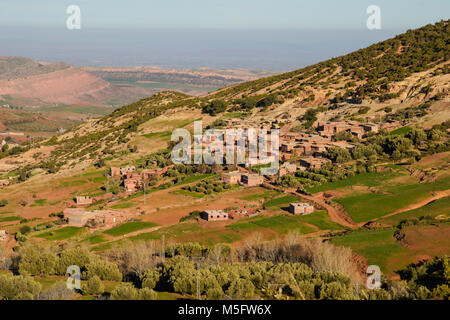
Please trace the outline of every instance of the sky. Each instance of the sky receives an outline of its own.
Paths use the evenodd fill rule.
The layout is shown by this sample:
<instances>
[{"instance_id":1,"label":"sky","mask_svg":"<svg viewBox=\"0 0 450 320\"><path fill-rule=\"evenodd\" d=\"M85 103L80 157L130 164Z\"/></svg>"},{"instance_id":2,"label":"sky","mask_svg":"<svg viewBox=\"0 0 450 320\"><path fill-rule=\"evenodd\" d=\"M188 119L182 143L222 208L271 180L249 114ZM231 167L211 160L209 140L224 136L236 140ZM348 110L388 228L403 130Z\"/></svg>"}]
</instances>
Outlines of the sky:
<instances>
[{"instance_id":1,"label":"sky","mask_svg":"<svg viewBox=\"0 0 450 320\"><path fill-rule=\"evenodd\" d=\"M73 4L81 7L83 26L87 28L197 28L258 29L302 28L313 29L345 29L364 28L367 16L366 9L369 5L378 5L382 13L383 27L387 29L399 29L416 27L443 19L448 19L450 12L450 1L445 0L282 0L0 0L0 26L31 26L64 27L67 16L65 11L68 6Z\"/></svg>"},{"instance_id":2,"label":"sky","mask_svg":"<svg viewBox=\"0 0 450 320\"><path fill-rule=\"evenodd\" d=\"M449 18L450 0L243 0L0 0L0 55L24 56L41 61L63 61L79 66L126 66L153 65L172 68L196 68L200 67L262 69L280 71L298 68L359 49L394 36L407 30ZM81 11L81 30L68 30L65 24L70 15L65 12L69 5L78 5ZM366 11L369 5L378 5L381 12L381 30L369 30L365 24L369 16Z\"/></svg>"}]
</instances>

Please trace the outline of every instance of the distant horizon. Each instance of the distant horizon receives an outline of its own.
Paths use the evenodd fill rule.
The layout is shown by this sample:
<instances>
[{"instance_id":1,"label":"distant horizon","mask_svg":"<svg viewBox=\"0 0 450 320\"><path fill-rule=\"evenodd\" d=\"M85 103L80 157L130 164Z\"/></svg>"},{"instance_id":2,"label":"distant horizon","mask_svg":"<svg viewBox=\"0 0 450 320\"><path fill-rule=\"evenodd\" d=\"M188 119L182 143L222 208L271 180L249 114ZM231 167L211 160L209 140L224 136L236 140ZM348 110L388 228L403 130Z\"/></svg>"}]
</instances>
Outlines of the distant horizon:
<instances>
[{"instance_id":1,"label":"distant horizon","mask_svg":"<svg viewBox=\"0 0 450 320\"><path fill-rule=\"evenodd\" d=\"M152 66L175 69L193 69L197 68L263 70L278 72L293 70L349 53L395 36L406 31L402 29L385 30L320 30L314 29L253 30L245 29L239 30L195 28L189 29L159 28L122 29L86 28L74 32L62 28L38 27L30 29L26 27L2 27L4 32L0 33L1 50L0 56L20 56L43 62L65 62L78 67L113 67L118 68Z\"/></svg>"}]
</instances>

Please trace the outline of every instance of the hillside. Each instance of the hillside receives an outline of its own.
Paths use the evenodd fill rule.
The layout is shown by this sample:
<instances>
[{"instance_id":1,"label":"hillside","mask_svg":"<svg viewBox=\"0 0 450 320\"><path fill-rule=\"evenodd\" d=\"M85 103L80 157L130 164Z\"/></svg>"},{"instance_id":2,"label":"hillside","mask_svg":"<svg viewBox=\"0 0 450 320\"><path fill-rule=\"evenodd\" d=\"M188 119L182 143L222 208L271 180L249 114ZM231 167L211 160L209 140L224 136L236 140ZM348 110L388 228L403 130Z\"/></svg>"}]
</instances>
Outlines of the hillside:
<instances>
[{"instance_id":1,"label":"hillside","mask_svg":"<svg viewBox=\"0 0 450 320\"><path fill-rule=\"evenodd\" d=\"M192 120L203 116L206 125L215 119L202 113L202 108L214 100L223 100L229 113L245 114L247 120L254 123L285 118L289 119L289 124L284 130L293 130L310 125L315 120L348 120L369 121L387 118L419 123L426 128L450 119L448 95L450 86L449 61L449 26L447 21L417 29L342 57L335 58L306 68L225 88L204 96L194 97L176 93L164 92L123 107L98 121L91 121L49 142L56 148L52 157L56 162L75 163L81 158L87 160L87 153L91 159L106 149L116 151L125 150L128 144L138 144L143 153L148 151L139 137L149 131L145 123L169 110L169 113L187 111ZM427 110L414 117L418 107L425 103ZM321 106L325 108L312 110L304 117L306 111Z\"/></svg>"},{"instance_id":2,"label":"hillside","mask_svg":"<svg viewBox=\"0 0 450 320\"><path fill-rule=\"evenodd\" d=\"M89 119L67 131L51 138L10 148L6 143L0 151L0 226L10 233L5 246L25 248L30 242L54 248L83 246L119 265L127 265L116 256L116 249L156 252L152 250L166 241L175 247L169 260L187 265L193 256L206 254L220 265L223 252L235 252L239 263L253 262L290 263L304 262L322 272L340 272L362 285L368 265L380 265L386 290L359 298L407 297L412 299L445 298L447 293L436 287L447 280L440 276L436 284L419 286L408 271L420 267L420 261L425 260L430 268L450 254L449 229L450 165L450 76L449 71L450 35L448 21L442 21L398 36L350 54L294 71L234 85L200 96L171 91L164 91L120 108L99 119ZM259 175L260 166L173 164L170 158L171 134L177 127L192 130L195 120L203 120L203 128L257 128L280 129L280 149L282 168L275 176ZM391 288L392 282L399 279L409 282L394 282L404 289L402 295ZM189 296L190 290L170 288L170 293ZM70 217L95 216L81 224ZM308 287L312 298L325 297ZM352 298L342 289L338 298ZM293 291L279 293L288 299ZM59 274L54 270L44 276ZM300 251L303 256L290 255Z\"/></svg>"}]
</instances>

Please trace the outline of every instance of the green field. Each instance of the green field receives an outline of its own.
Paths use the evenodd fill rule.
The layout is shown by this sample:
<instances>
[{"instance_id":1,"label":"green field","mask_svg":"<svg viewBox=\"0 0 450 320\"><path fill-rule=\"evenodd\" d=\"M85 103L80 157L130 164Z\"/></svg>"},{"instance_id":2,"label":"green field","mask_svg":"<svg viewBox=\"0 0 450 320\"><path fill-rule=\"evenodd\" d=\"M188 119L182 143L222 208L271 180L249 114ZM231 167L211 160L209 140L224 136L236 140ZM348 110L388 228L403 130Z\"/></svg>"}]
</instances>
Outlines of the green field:
<instances>
[{"instance_id":1,"label":"green field","mask_svg":"<svg viewBox=\"0 0 450 320\"><path fill-rule=\"evenodd\" d=\"M17 216L9 216L5 217L0 217L0 223L3 222L19 221L23 218L21 218Z\"/></svg>"},{"instance_id":2,"label":"green field","mask_svg":"<svg viewBox=\"0 0 450 320\"><path fill-rule=\"evenodd\" d=\"M154 138L162 139L164 142L165 140L169 141L171 137L172 133L173 132L167 131L163 132L159 132L151 133L143 135L145 137L151 139L156 139Z\"/></svg>"},{"instance_id":3,"label":"green field","mask_svg":"<svg viewBox=\"0 0 450 320\"><path fill-rule=\"evenodd\" d=\"M387 223L394 225L396 225L405 219L419 218L423 216L429 216L436 217L440 215L444 215L450 218L450 197L440 199L436 200L420 208L403 212L396 215L379 220L380 222Z\"/></svg>"},{"instance_id":4,"label":"green field","mask_svg":"<svg viewBox=\"0 0 450 320\"><path fill-rule=\"evenodd\" d=\"M343 227L338 224L333 222L330 220L326 211L317 211L313 213L312 214L303 216L299 216L299 220L308 223L317 227L322 230L340 230L344 229Z\"/></svg>"},{"instance_id":5,"label":"green field","mask_svg":"<svg viewBox=\"0 0 450 320\"><path fill-rule=\"evenodd\" d=\"M387 263L388 259L394 255L408 251L400 245L393 236L395 229L391 229L389 230L363 231L356 231L340 237L336 237L332 239L332 243L340 246L349 247L357 253L367 258L368 264L378 265L383 272L387 272L389 273L393 271Z\"/></svg>"},{"instance_id":6,"label":"green field","mask_svg":"<svg viewBox=\"0 0 450 320\"><path fill-rule=\"evenodd\" d=\"M135 221L131 222L128 222L115 227L103 232L106 234L116 237L120 236L137 231L150 228L157 226L157 224L149 222Z\"/></svg>"},{"instance_id":7,"label":"green field","mask_svg":"<svg viewBox=\"0 0 450 320\"><path fill-rule=\"evenodd\" d=\"M130 240L134 241L147 240L160 240L164 234L166 238L171 238L180 236L187 233L195 233L201 231L203 228L196 223L180 223L172 226L164 227L152 232L142 233L136 236L130 237Z\"/></svg>"},{"instance_id":8,"label":"green field","mask_svg":"<svg viewBox=\"0 0 450 320\"><path fill-rule=\"evenodd\" d=\"M387 186L382 189L382 193L364 193L336 199L336 201L343 205L348 213L355 222L361 222L373 219L391 213L408 205L412 204L430 196L430 191L437 190L445 190L449 188L449 177L431 183L409 184L404 184Z\"/></svg>"},{"instance_id":9,"label":"green field","mask_svg":"<svg viewBox=\"0 0 450 320\"><path fill-rule=\"evenodd\" d=\"M311 233L315 231L315 230L303 224L297 216L277 215L278 216L266 217L259 217L250 219L246 221L241 221L230 225L227 227L237 231L255 231L262 228L266 228L274 231L281 234L285 234L291 231L298 231L303 234Z\"/></svg>"},{"instance_id":10,"label":"green field","mask_svg":"<svg viewBox=\"0 0 450 320\"><path fill-rule=\"evenodd\" d=\"M70 226L68 226L60 229L57 229L53 231L48 231L34 236L36 237L43 238L49 240L64 240L75 236L80 233L85 229L83 228L74 227Z\"/></svg>"},{"instance_id":11,"label":"green field","mask_svg":"<svg viewBox=\"0 0 450 320\"><path fill-rule=\"evenodd\" d=\"M281 194L280 192L271 190L268 190L261 193L252 194L240 197L239 198L239 199L247 201L256 201L261 199L265 199L277 196Z\"/></svg>"},{"instance_id":12,"label":"green field","mask_svg":"<svg viewBox=\"0 0 450 320\"><path fill-rule=\"evenodd\" d=\"M47 203L47 199L37 199L39 200L35 200L33 204L30 205L30 207L45 206Z\"/></svg>"},{"instance_id":13,"label":"green field","mask_svg":"<svg viewBox=\"0 0 450 320\"><path fill-rule=\"evenodd\" d=\"M408 133L412 130L412 128L408 126L404 126L406 127L402 127L394 130L388 133L391 135L404 135Z\"/></svg>"},{"instance_id":14,"label":"green field","mask_svg":"<svg viewBox=\"0 0 450 320\"><path fill-rule=\"evenodd\" d=\"M294 202L298 202L299 200L299 198L292 196L288 195L288 196L279 197L279 198L272 199L264 203L264 206L267 207L273 207L278 206L278 207L289 204Z\"/></svg>"},{"instance_id":15,"label":"green field","mask_svg":"<svg viewBox=\"0 0 450 320\"><path fill-rule=\"evenodd\" d=\"M98 235L94 235L83 240L83 242L85 242L89 244L97 244L102 243L106 241L108 241L107 240L104 235L100 235L100 234Z\"/></svg>"},{"instance_id":16,"label":"green field","mask_svg":"<svg viewBox=\"0 0 450 320\"><path fill-rule=\"evenodd\" d=\"M131 202L121 202L117 204L116 204L110 207L113 209L120 209L131 208L134 204Z\"/></svg>"},{"instance_id":17,"label":"green field","mask_svg":"<svg viewBox=\"0 0 450 320\"><path fill-rule=\"evenodd\" d=\"M372 187L382 185L382 183L390 179L397 177L401 175L400 170L392 172L379 173L375 172L359 174L344 180L328 183L322 185L309 188L306 188L307 191L311 193L323 192L329 190L334 190L350 186L356 185Z\"/></svg>"}]
</instances>

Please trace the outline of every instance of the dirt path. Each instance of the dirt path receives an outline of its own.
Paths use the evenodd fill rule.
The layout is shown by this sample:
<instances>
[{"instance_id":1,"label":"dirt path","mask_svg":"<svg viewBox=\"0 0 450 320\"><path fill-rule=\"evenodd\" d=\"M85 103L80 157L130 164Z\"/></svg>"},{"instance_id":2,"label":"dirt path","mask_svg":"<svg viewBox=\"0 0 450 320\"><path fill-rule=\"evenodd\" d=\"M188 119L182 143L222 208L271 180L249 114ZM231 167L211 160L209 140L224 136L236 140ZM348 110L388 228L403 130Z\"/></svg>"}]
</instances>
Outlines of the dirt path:
<instances>
[{"instance_id":1,"label":"dirt path","mask_svg":"<svg viewBox=\"0 0 450 320\"><path fill-rule=\"evenodd\" d=\"M330 205L326 204L323 200L313 196L309 196L299 193L294 189L284 188L285 192L289 193L294 196L297 196L310 201L324 208L328 213L330 220L342 226L353 229L357 228L357 224L344 212L338 210ZM265 186L271 189L276 190L277 188L267 183L263 186Z\"/></svg>"},{"instance_id":2,"label":"dirt path","mask_svg":"<svg viewBox=\"0 0 450 320\"><path fill-rule=\"evenodd\" d=\"M339 210L326 203L321 199L317 197L312 196L308 196L297 192L293 192L293 194L300 197L315 203L322 207L324 207L328 213L330 220L342 226L353 229L358 227L357 226L357 225L346 213Z\"/></svg>"}]
</instances>

